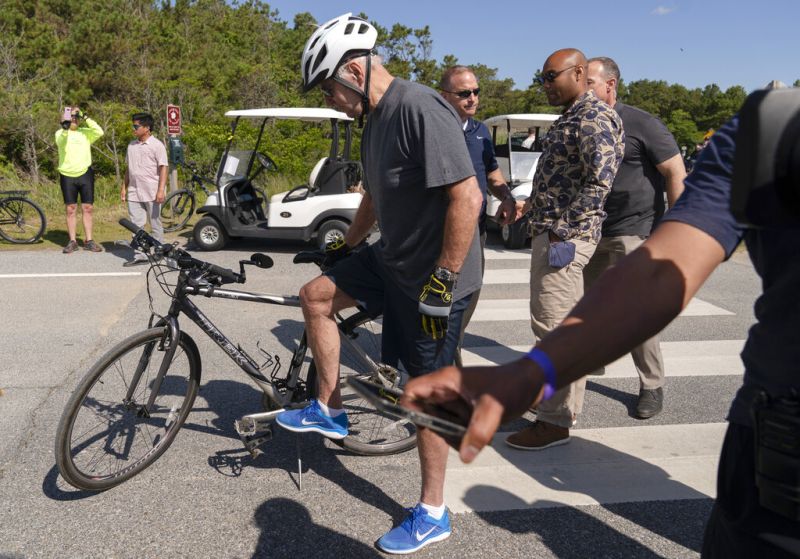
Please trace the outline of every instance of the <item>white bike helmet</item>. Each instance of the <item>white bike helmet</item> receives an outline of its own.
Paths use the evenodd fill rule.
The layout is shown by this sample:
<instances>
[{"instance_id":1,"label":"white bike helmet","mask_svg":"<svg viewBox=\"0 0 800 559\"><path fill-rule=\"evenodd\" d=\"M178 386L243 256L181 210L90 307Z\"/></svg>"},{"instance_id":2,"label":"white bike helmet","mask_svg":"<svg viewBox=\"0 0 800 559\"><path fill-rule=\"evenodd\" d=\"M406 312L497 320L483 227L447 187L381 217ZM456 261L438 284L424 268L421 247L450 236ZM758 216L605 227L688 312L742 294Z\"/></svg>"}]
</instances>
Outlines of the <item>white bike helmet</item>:
<instances>
[{"instance_id":1,"label":"white bike helmet","mask_svg":"<svg viewBox=\"0 0 800 559\"><path fill-rule=\"evenodd\" d=\"M370 53L374 47L377 39L377 29L364 19L346 13L319 26L309 39L304 48L301 60L301 66L304 93L308 91L326 79L334 77L337 69L348 60L358 56L362 56Z\"/></svg>"}]
</instances>

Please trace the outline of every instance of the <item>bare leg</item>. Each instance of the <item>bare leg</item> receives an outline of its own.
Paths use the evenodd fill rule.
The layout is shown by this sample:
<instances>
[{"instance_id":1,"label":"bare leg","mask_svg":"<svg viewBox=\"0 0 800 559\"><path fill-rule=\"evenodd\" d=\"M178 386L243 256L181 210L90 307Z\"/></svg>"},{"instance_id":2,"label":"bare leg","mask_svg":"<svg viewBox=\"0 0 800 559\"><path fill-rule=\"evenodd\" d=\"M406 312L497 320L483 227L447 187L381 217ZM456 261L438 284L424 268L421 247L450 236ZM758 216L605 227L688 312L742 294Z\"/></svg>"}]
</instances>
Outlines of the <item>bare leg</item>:
<instances>
[{"instance_id":1,"label":"bare leg","mask_svg":"<svg viewBox=\"0 0 800 559\"><path fill-rule=\"evenodd\" d=\"M77 218L76 214L77 210L77 204L66 204L66 220L68 232L69 240L76 240L76 226Z\"/></svg>"},{"instance_id":2,"label":"bare leg","mask_svg":"<svg viewBox=\"0 0 800 559\"><path fill-rule=\"evenodd\" d=\"M420 501L427 505L439 507L444 503L443 490L449 446L443 439L428 429L422 427L418 432L418 450L420 459L422 482Z\"/></svg>"},{"instance_id":3,"label":"bare leg","mask_svg":"<svg viewBox=\"0 0 800 559\"><path fill-rule=\"evenodd\" d=\"M84 241L86 242L93 239L93 204L82 204L82 220L84 229L85 237Z\"/></svg>"},{"instance_id":4,"label":"bare leg","mask_svg":"<svg viewBox=\"0 0 800 559\"><path fill-rule=\"evenodd\" d=\"M308 344L314 358L317 370L318 388L318 398L320 402L336 409L343 408L339 386L339 358L340 348L339 333L334 317L335 313L347 308L356 306L356 302L342 291L337 289L335 284L327 276L319 276L301 288L300 295L306 330Z\"/></svg>"}]
</instances>

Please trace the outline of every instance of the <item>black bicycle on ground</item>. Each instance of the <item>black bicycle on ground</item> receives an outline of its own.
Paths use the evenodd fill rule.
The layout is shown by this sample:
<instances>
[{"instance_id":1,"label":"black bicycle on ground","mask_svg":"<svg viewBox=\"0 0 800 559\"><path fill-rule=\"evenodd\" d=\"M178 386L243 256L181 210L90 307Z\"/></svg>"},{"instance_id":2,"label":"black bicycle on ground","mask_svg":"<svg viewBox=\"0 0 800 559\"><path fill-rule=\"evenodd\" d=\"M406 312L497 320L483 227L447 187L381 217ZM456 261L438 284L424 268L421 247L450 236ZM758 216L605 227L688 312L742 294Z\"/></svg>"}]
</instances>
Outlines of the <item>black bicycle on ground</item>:
<instances>
[{"instance_id":1,"label":"black bicycle on ground","mask_svg":"<svg viewBox=\"0 0 800 559\"><path fill-rule=\"evenodd\" d=\"M245 265L270 268L273 260L262 254L255 254L248 260L241 260L239 273L196 259L180 248L159 242L124 218L120 223L134 233L131 245L147 253L152 265L148 272L148 294L151 278L172 298L166 317L151 313L148 328L125 339L100 358L88 371L68 401L57 430L55 445L56 464L65 480L79 489L105 490L124 482L151 465L168 449L190 412L200 384L201 358L197 344L178 324L181 313L190 319L230 357L263 392L262 402L266 411L244 416L234 425L246 448L255 456L259 446L271 438L271 424L275 416L286 409L302 407L316 394L316 363L308 357L305 330L285 370L279 357L260 350L260 363L227 338L189 298L195 296L300 307L298 296L279 296L224 289L222 284L245 283ZM417 434L413 424L385 415L351 389L343 380L353 375L388 387L399 388L402 379L398 370L380 363L380 325L359 309L351 315L336 315L341 344L340 372L342 397L349 421L349 435L339 442L344 448L363 455L386 455L414 448ZM322 252L300 252L293 262L322 264Z\"/></svg>"},{"instance_id":2,"label":"black bicycle on ground","mask_svg":"<svg viewBox=\"0 0 800 559\"><path fill-rule=\"evenodd\" d=\"M29 191L23 190L0 191L0 237L12 243L19 244L29 244L38 241L44 233L47 223L43 210L34 202L26 196Z\"/></svg>"}]
</instances>

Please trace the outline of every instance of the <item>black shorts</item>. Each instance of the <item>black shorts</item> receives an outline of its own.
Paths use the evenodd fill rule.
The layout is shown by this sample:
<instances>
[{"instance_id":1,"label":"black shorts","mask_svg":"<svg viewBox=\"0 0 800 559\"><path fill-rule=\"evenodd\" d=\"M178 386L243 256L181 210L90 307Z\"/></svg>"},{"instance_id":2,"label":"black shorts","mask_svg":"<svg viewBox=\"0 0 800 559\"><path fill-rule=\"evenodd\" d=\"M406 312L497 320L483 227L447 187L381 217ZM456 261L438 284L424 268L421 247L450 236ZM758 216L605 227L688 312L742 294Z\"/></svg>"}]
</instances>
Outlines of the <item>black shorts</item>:
<instances>
[{"instance_id":1,"label":"black shorts","mask_svg":"<svg viewBox=\"0 0 800 559\"><path fill-rule=\"evenodd\" d=\"M418 376L454 363L464 311L468 307L472 294L466 296L453 303L449 317L447 334L442 340L433 340L423 332L418 307L418 301L401 290L383 265L379 248L374 244L344 259L325 273L339 289L351 297L374 318L383 315L382 344L382 363L398 367L401 363L410 376Z\"/></svg>"},{"instance_id":2,"label":"black shorts","mask_svg":"<svg viewBox=\"0 0 800 559\"><path fill-rule=\"evenodd\" d=\"M797 547L800 536L800 524L762 507L759 503L759 491L755 482L754 447L755 441L753 429L731 422L726 433L719 463L717 486L717 496L706 528L701 557L705 559L742 559L761 558L778 559L798 557L769 542L769 538L791 538Z\"/></svg>"},{"instance_id":3,"label":"black shorts","mask_svg":"<svg viewBox=\"0 0 800 559\"><path fill-rule=\"evenodd\" d=\"M65 205L76 204L79 195L82 204L93 204L94 194L94 175L91 167L84 174L78 177L71 177L60 175L60 184Z\"/></svg>"}]
</instances>

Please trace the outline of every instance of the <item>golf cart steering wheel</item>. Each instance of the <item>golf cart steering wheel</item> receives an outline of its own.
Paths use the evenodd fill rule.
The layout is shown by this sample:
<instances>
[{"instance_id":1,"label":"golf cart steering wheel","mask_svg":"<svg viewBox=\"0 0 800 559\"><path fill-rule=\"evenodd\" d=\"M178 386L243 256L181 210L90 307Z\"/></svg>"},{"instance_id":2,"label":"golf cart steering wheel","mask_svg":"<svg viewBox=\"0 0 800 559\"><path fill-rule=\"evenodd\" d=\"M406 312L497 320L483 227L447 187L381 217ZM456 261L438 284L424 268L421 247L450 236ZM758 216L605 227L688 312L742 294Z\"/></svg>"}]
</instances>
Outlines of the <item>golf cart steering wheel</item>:
<instances>
[{"instance_id":1,"label":"golf cart steering wheel","mask_svg":"<svg viewBox=\"0 0 800 559\"><path fill-rule=\"evenodd\" d=\"M269 170L271 168L276 171L278 171L278 167L276 163L268 156L257 151L256 156L259 162L265 170Z\"/></svg>"}]
</instances>

